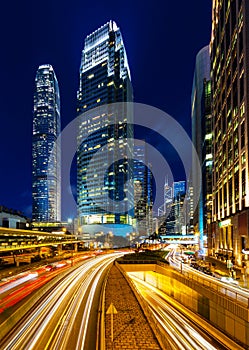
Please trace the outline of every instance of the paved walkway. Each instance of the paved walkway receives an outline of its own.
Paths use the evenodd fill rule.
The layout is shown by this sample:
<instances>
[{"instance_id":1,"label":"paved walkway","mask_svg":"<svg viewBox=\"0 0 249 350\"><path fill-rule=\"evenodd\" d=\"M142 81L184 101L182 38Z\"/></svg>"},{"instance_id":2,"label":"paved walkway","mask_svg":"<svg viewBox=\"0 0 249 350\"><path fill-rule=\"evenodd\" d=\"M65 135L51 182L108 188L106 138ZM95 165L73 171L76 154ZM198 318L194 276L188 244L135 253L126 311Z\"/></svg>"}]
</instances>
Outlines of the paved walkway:
<instances>
[{"instance_id":1,"label":"paved walkway","mask_svg":"<svg viewBox=\"0 0 249 350\"><path fill-rule=\"evenodd\" d=\"M105 299L106 311L112 302L118 313L113 315L113 345L111 341L111 315L107 313L105 321L106 347L107 350L119 349L126 350L130 349L149 350L159 350L161 349L155 336L151 329L143 312L136 298L126 280L116 266L112 266L110 270L107 282Z\"/></svg>"}]
</instances>

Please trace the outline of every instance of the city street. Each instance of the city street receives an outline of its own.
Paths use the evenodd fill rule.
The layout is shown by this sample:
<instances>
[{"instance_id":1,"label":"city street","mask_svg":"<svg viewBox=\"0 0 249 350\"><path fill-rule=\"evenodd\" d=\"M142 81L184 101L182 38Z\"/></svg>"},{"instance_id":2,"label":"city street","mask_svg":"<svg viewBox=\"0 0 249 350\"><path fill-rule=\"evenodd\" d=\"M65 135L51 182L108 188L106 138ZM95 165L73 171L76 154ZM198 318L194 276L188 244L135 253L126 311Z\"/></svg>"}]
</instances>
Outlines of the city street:
<instances>
[{"instance_id":1,"label":"city street","mask_svg":"<svg viewBox=\"0 0 249 350\"><path fill-rule=\"evenodd\" d=\"M129 277L132 279L137 289L149 306L155 318L160 325L162 331L171 343L172 349L187 350L187 349L200 350L235 349L237 350L244 349L222 333L192 312L191 312L161 291L150 284L137 278L134 273L129 273Z\"/></svg>"},{"instance_id":2,"label":"city street","mask_svg":"<svg viewBox=\"0 0 249 350\"><path fill-rule=\"evenodd\" d=\"M58 349L95 349L95 344L97 337L97 310L99 303L99 297L101 289L101 282L109 265L121 254L112 254L108 255L100 256L83 263L65 276L50 291L40 298L40 300L18 324L6 338L0 344L1 349L14 349L18 350L23 349L31 350Z\"/></svg>"}]
</instances>

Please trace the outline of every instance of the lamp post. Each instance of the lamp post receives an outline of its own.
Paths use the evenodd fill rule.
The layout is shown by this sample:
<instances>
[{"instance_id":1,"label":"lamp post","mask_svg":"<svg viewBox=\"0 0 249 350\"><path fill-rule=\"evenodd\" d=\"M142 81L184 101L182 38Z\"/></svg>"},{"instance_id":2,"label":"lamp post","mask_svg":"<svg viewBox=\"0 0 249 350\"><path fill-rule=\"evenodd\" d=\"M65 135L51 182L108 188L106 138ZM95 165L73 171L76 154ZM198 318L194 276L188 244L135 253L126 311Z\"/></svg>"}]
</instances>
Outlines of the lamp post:
<instances>
[{"instance_id":1,"label":"lamp post","mask_svg":"<svg viewBox=\"0 0 249 350\"><path fill-rule=\"evenodd\" d=\"M71 226L71 225L73 221L71 218L67 218L69 219L67 221L70 226Z\"/></svg>"},{"instance_id":2,"label":"lamp post","mask_svg":"<svg viewBox=\"0 0 249 350\"><path fill-rule=\"evenodd\" d=\"M71 228L71 224L72 226L72 233L74 236L74 219L70 218L69 217L67 221ZM71 266L73 266L74 252L75 247L73 247L72 253Z\"/></svg>"}]
</instances>

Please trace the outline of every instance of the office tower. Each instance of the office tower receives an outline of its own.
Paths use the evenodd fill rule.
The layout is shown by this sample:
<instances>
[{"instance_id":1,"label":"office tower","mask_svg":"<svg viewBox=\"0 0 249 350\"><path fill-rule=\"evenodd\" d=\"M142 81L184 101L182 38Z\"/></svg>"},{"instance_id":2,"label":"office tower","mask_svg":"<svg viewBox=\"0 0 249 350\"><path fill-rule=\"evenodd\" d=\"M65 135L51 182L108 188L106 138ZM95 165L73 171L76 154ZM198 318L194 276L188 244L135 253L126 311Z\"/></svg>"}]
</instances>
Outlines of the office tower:
<instances>
[{"instance_id":1,"label":"office tower","mask_svg":"<svg viewBox=\"0 0 249 350\"><path fill-rule=\"evenodd\" d=\"M132 89L127 58L121 33L115 22L110 21L86 37L84 44L80 69L80 83L77 98L78 103L77 112L80 119L79 126L77 164L77 197L79 224L82 232L93 234L100 232L124 235L132 231L132 218L133 214L129 208L133 207L132 167L131 163L133 148L133 120L132 113L128 110L126 105L122 103L118 112L110 104L117 102L132 102ZM131 179L129 187L125 188L125 182ZM112 199L111 203L108 198Z\"/></svg>"},{"instance_id":2,"label":"office tower","mask_svg":"<svg viewBox=\"0 0 249 350\"><path fill-rule=\"evenodd\" d=\"M174 219L174 233L180 235L185 235L186 233L186 214L184 209L185 207L185 195L181 195L180 192L174 199L171 210L172 210ZM170 220L170 215L169 218ZM166 226L167 228L167 223Z\"/></svg>"},{"instance_id":3,"label":"office tower","mask_svg":"<svg viewBox=\"0 0 249 350\"><path fill-rule=\"evenodd\" d=\"M134 188L134 196L135 210L134 215L136 222L137 233L141 235L150 235L152 232L152 207L153 203L152 194L152 178L151 165L148 163L146 147L146 143L141 140L136 140L134 146L134 159L133 166Z\"/></svg>"},{"instance_id":4,"label":"office tower","mask_svg":"<svg viewBox=\"0 0 249 350\"><path fill-rule=\"evenodd\" d=\"M171 186L170 187L168 183L168 179L166 176L165 180L164 189L164 202L158 209L158 215L159 217L164 216L168 214L171 208L172 203L173 199L173 190Z\"/></svg>"},{"instance_id":5,"label":"office tower","mask_svg":"<svg viewBox=\"0 0 249 350\"><path fill-rule=\"evenodd\" d=\"M203 208L202 210L203 214L203 228L205 240L205 246L207 245L207 241L211 241L212 233L211 234L212 211L212 182L213 160L213 156L212 145L213 141L212 124L211 97L211 80L204 79L203 99L202 104L202 160L201 164L202 168L202 182L201 201Z\"/></svg>"},{"instance_id":6,"label":"office tower","mask_svg":"<svg viewBox=\"0 0 249 350\"><path fill-rule=\"evenodd\" d=\"M211 71L212 93L213 139L214 166L213 171L213 217L211 249L213 253L228 258L241 266L246 259L243 251L249 244L248 232L249 190L248 158L249 100L249 2L245 0L221 1L215 0L213 4L213 9L211 47Z\"/></svg>"},{"instance_id":7,"label":"office tower","mask_svg":"<svg viewBox=\"0 0 249 350\"><path fill-rule=\"evenodd\" d=\"M193 222L195 232L199 232L199 247L202 252L203 250L203 238L205 229L204 216L205 218L204 209L204 205L205 201L203 191L203 184L200 190L200 196L197 201L196 194L198 190L198 179L196 179L196 174L198 174L198 167L202 165L202 178L206 176L203 172L205 172L205 162L208 161L207 166L212 167L212 151L207 149L210 152L204 156L203 151L203 145L205 141L206 118L212 118L205 113L205 83L210 80L210 59L209 46L206 46L200 50L196 57L195 69L192 88L191 104L192 106L191 114L192 122L192 141L199 159L199 165L193 161L192 168L192 174L193 194L194 202L198 204L194 211Z\"/></svg>"},{"instance_id":8,"label":"office tower","mask_svg":"<svg viewBox=\"0 0 249 350\"><path fill-rule=\"evenodd\" d=\"M184 210L186 214L186 233L189 234L193 234L194 232L193 220L194 212L193 193L193 186L191 180L189 180L189 183L187 189L186 195L185 197Z\"/></svg>"},{"instance_id":9,"label":"office tower","mask_svg":"<svg viewBox=\"0 0 249 350\"><path fill-rule=\"evenodd\" d=\"M173 182L173 199L171 211L171 214L169 218L171 222L170 218L173 211L174 223L174 232L177 234L185 234L186 232L186 213L184 209L185 207L186 182L184 181L176 181L178 182Z\"/></svg>"},{"instance_id":10,"label":"office tower","mask_svg":"<svg viewBox=\"0 0 249 350\"><path fill-rule=\"evenodd\" d=\"M177 181L179 182L174 182L173 185L173 194L174 198L177 198L179 196L184 196L186 192L186 186L185 181Z\"/></svg>"},{"instance_id":11,"label":"office tower","mask_svg":"<svg viewBox=\"0 0 249 350\"><path fill-rule=\"evenodd\" d=\"M51 65L46 64L38 67L35 82L33 121L32 156L32 196L33 200L32 207L32 217L33 221L42 222L53 222L61 220L61 152L60 145L57 141L57 138L60 133L60 99L57 78Z\"/></svg>"}]
</instances>

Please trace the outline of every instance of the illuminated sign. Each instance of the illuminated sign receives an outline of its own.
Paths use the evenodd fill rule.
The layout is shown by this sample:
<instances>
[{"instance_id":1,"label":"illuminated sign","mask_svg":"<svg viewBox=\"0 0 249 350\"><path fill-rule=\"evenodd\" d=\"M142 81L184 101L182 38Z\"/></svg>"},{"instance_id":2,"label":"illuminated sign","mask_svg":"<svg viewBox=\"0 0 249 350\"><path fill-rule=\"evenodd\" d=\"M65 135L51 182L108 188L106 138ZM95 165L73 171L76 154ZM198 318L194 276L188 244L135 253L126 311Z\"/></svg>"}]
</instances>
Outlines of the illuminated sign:
<instances>
[{"instance_id":1,"label":"illuminated sign","mask_svg":"<svg viewBox=\"0 0 249 350\"><path fill-rule=\"evenodd\" d=\"M231 219L229 219L219 222L219 227L226 227L230 225L231 225Z\"/></svg>"}]
</instances>

